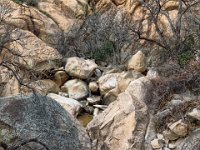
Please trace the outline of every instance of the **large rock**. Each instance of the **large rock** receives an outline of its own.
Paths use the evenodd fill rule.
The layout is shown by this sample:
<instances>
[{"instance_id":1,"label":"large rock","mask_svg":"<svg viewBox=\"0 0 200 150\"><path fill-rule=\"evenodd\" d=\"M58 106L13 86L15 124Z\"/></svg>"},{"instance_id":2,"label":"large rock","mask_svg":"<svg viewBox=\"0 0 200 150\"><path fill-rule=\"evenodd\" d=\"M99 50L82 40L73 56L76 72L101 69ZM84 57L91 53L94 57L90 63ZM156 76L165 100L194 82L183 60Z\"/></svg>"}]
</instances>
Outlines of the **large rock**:
<instances>
[{"instance_id":1,"label":"large rock","mask_svg":"<svg viewBox=\"0 0 200 150\"><path fill-rule=\"evenodd\" d=\"M59 103L63 108L71 114L71 115L76 116L78 115L82 106L82 104L75 100L71 98L69 98L62 96L52 93L49 93L47 96L53 99Z\"/></svg>"},{"instance_id":2,"label":"large rock","mask_svg":"<svg viewBox=\"0 0 200 150\"><path fill-rule=\"evenodd\" d=\"M76 79L72 79L72 80L67 81L61 88L63 92L67 92L70 98L72 98L78 100L82 99L88 96L89 92L89 89L85 82L81 81L83 80Z\"/></svg>"},{"instance_id":3,"label":"large rock","mask_svg":"<svg viewBox=\"0 0 200 150\"><path fill-rule=\"evenodd\" d=\"M73 35L72 33L77 33L75 32L79 29L83 22L83 20L79 19L78 20L74 14L76 12L71 11L72 9L68 7L62 2L61 1L60 6L57 5L52 3L46 2L40 2L38 5L38 9L41 10L51 18L55 21L62 30L63 32L68 34ZM75 1L70 1L75 3L77 2ZM62 0L58 0L60 1ZM67 9L69 10L66 10Z\"/></svg>"},{"instance_id":4,"label":"large rock","mask_svg":"<svg viewBox=\"0 0 200 150\"><path fill-rule=\"evenodd\" d=\"M200 141L199 143L200 139L200 130L198 129L194 131L179 144L178 145L176 149L177 150L199 150L200 148Z\"/></svg>"},{"instance_id":5,"label":"large rock","mask_svg":"<svg viewBox=\"0 0 200 150\"><path fill-rule=\"evenodd\" d=\"M142 77L144 76L140 73L135 71L128 71L124 72L120 73L120 74L118 78L118 87L120 91L120 92L124 92L128 86L130 82L135 80L141 77Z\"/></svg>"},{"instance_id":6,"label":"large rock","mask_svg":"<svg viewBox=\"0 0 200 150\"><path fill-rule=\"evenodd\" d=\"M118 80L119 73L110 73L112 74L107 74L100 77L98 81L99 85L99 88L102 95L104 95L110 91L111 90L115 88L116 86L117 88Z\"/></svg>"},{"instance_id":7,"label":"large rock","mask_svg":"<svg viewBox=\"0 0 200 150\"><path fill-rule=\"evenodd\" d=\"M87 129L92 140L93 140L93 144L99 149L122 150L126 150L131 149L140 150L143 145L143 140L148 120L147 113L147 108L144 103L134 97L132 97L128 92L124 92L118 95L118 99L109 105L108 108L98 115L88 124ZM94 142L96 141L97 143Z\"/></svg>"},{"instance_id":8,"label":"large rock","mask_svg":"<svg viewBox=\"0 0 200 150\"><path fill-rule=\"evenodd\" d=\"M12 32L11 37L14 39L20 39L8 44L7 48L12 49L12 52L17 54L15 55L14 55L7 50L5 49L3 53L4 55L4 59L8 61L13 63L18 64L28 69L33 69L37 71L41 71L46 70L53 68L59 67L59 63L61 59L61 56L57 50L49 46L30 32L28 31L20 30L16 30Z\"/></svg>"},{"instance_id":9,"label":"large rock","mask_svg":"<svg viewBox=\"0 0 200 150\"><path fill-rule=\"evenodd\" d=\"M74 57L70 57L72 58L68 58L66 64L65 69L67 73L71 76L72 76L82 79L87 79L93 74L95 70L98 66L97 65L94 61L90 60L86 60L82 58Z\"/></svg>"},{"instance_id":10,"label":"large rock","mask_svg":"<svg viewBox=\"0 0 200 150\"><path fill-rule=\"evenodd\" d=\"M54 45L58 44L60 33L61 35L61 30L57 24L57 23L46 14L39 10L29 6L23 5L19 5L13 2L14 1L9 1L10 6L11 8L9 12L9 17L6 17L5 20L6 23L14 26L24 30L28 30L47 43ZM3 0L1 1L5 1L7 0Z\"/></svg>"},{"instance_id":11,"label":"large rock","mask_svg":"<svg viewBox=\"0 0 200 150\"><path fill-rule=\"evenodd\" d=\"M146 64L145 55L141 52L143 51L138 51L135 55L134 54L130 60L129 59L128 65L128 69L131 70L135 70L139 72L144 72L146 69Z\"/></svg>"},{"instance_id":12,"label":"large rock","mask_svg":"<svg viewBox=\"0 0 200 150\"><path fill-rule=\"evenodd\" d=\"M147 104L152 104L151 101L151 95L152 97L151 93L153 93L149 91L151 91L153 86L151 82L148 78L144 77L142 77L140 78L135 80L130 83L128 87L125 91L130 93L133 97L135 97L140 100L146 103ZM148 105L149 107L151 106L149 105Z\"/></svg>"},{"instance_id":13,"label":"large rock","mask_svg":"<svg viewBox=\"0 0 200 150\"><path fill-rule=\"evenodd\" d=\"M30 140L34 141L19 148L22 150L29 149L46 149L39 143L42 143L51 150L62 150L66 149L71 150L90 150L90 140L86 132L69 113L64 110L58 103L50 98L34 94L25 97L21 96L14 97L0 98L0 141L10 146L15 146L21 143Z\"/></svg>"}]
</instances>

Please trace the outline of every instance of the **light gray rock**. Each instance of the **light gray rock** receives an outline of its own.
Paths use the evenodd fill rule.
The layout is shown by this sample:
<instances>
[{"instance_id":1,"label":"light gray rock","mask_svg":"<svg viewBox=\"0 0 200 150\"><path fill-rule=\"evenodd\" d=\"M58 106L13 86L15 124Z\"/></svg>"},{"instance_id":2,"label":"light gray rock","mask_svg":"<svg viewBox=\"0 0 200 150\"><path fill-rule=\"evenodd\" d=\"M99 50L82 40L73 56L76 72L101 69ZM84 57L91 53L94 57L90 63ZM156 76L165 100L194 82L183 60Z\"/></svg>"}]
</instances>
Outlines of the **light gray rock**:
<instances>
[{"instance_id":1,"label":"light gray rock","mask_svg":"<svg viewBox=\"0 0 200 150\"><path fill-rule=\"evenodd\" d=\"M177 145L177 149L175 150L199 150L200 148L200 141L199 143L200 139L200 129L198 129L192 132L192 133L188 135L189 136L185 138L181 143Z\"/></svg>"},{"instance_id":2,"label":"light gray rock","mask_svg":"<svg viewBox=\"0 0 200 150\"><path fill-rule=\"evenodd\" d=\"M79 113L82 107L83 107L82 104L75 100L71 98L69 98L62 96L52 93L49 93L47 96L58 102L62 107L72 115L77 116Z\"/></svg>"},{"instance_id":3,"label":"light gray rock","mask_svg":"<svg viewBox=\"0 0 200 150\"><path fill-rule=\"evenodd\" d=\"M40 142L44 144L51 150L66 150L64 149L73 150L91 150L90 144L90 140L86 132L72 116L66 111L55 101L50 98L43 96L33 94L25 97L21 96L1 98L0 101L0 131L4 130L6 136L0 135L0 141L4 142L8 145L11 146L18 143L31 139L35 139ZM19 150L25 150L30 149L46 149L42 145L33 142L26 145ZM29 146L29 148L26 147Z\"/></svg>"},{"instance_id":4,"label":"light gray rock","mask_svg":"<svg viewBox=\"0 0 200 150\"><path fill-rule=\"evenodd\" d=\"M70 99L71 98L76 99L76 100L80 100L86 97L87 97L87 96L89 93L89 89L87 85L84 81L77 79L71 79L73 80L68 80L61 88L62 91L68 93Z\"/></svg>"}]
</instances>

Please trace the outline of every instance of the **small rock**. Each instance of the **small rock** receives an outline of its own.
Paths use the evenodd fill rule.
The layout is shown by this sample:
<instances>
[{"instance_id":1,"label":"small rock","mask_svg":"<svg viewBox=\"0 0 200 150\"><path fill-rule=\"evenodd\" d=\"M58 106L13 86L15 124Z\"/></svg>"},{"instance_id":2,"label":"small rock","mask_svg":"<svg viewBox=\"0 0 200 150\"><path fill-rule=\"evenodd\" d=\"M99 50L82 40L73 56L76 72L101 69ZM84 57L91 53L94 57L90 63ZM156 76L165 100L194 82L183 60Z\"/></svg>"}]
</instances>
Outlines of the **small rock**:
<instances>
[{"instance_id":1,"label":"small rock","mask_svg":"<svg viewBox=\"0 0 200 150\"><path fill-rule=\"evenodd\" d=\"M161 150L171 150L169 148L165 147Z\"/></svg>"},{"instance_id":2,"label":"small rock","mask_svg":"<svg viewBox=\"0 0 200 150\"><path fill-rule=\"evenodd\" d=\"M89 88L92 93L97 93L99 88L98 84L95 82L90 82L89 84Z\"/></svg>"},{"instance_id":3,"label":"small rock","mask_svg":"<svg viewBox=\"0 0 200 150\"><path fill-rule=\"evenodd\" d=\"M164 140L164 138L163 134L158 133L157 136L158 139L160 140Z\"/></svg>"},{"instance_id":4,"label":"small rock","mask_svg":"<svg viewBox=\"0 0 200 150\"><path fill-rule=\"evenodd\" d=\"M94 110L95 109L91 106L88 106L84 107L85 111L90 114L93 114Z\"/></svg>"},{"instance_id":5,"label":"small rock","mask_svg":"<svg viewBox=\"0 0 200 150\"><path fill-rule=\"evenodd\" d=\"M188 116L193 118L194 119L199 120L200 122L200 110L196 108L195 108L190 112L189 111Z\"/></svg>"},{"instance_id":6,"label":"small rock","mask_svg":"<svg viewBox=\"0 0 200 150\"><path fill-rule=\"evenodd\" d=\"M88 97L87 100L89 103L89 104L93 105L97 104L101 101L101 97L99 96L91 96L93 97Z\"/></svg>"},{"instance_id":7,"label":"small rock","mask_svg":"<svg viewBox=\"0 0 200 150\"><path fill-rule=\"evenodd\" d=\"M151 141L151 145L153 149L159 149L163 147L163 143L162 140L156 139L155 139Z\"/></svg>"},{"instance_id":8,"label":"small rock","mask_svg":"<svg viewBox=\"0 0 200 150\"><path fill-rule=\"evenodd\" d=\"M69 78L68 74L64 71L57 71L54 76L54 81L59 87L63 85Z\"/></svg>"},{"instance_id":9,"label":"small rock","mask_svg":"<svg viewBox=\"0 0 200 150\"><path fill-rule=\"evenodd\" d=\"M96 77L98 77L99 78L102 74L101 70L97 68L96 70L95 68L95 73Z\"/></svg>"},{"instance_id":10,"label":"small rock","mask_svg":"<svg viewBox=\"0 0 200 150\"><path fill-rule=\"evenodd\" d=\"M109 106L105 105L93 105L94 107L99 108L103 110L107 108Z\"/></svg>"},{"instance_id":11,"label":"small rock","mask_svg":"<svg viewBox=\"0 0 200 150\"><path fill-rule=\"evenodd\" d=\"M185 137L188 133L188 125L182 122L182 120L180 120L176 122L169 126L170 130L176 134L180 137Z\"/></svg>"},{"instance_id":12,"label":"small rock","mask_svg":"<svg viewBox=\"0 0 200 150\"><path fill-rule=\"evenodd\" d=\"M99 113L99 109L97 108L95 108L93 114L93 116L97 116Z\"/></svg>"},{"instance_id":13,"label":"small rock","mask_svg":"<svg viewBox=\"0 0 200 150\"><path fill-rule=\"evenodd\" d=\"M176 148L176 144L174 143L169 143L168 147L171 149L175 149Z\"/></svg>"},{"instance_id":14,"label":"small rock","mask_svg":"<svg viewBox=\"0 0 200 150\"><path fill-rule=\"evenodd\" d=\"M147 73L146 77L150 79L155 79L159 78L159 76L158 71L154 68L150 68Z\"/></svg>"},{"instance_id":15,"label":"small rock","mask_svg":"<svg viewBox=\"0 0 200 150\"><path fill-rule=\"evenodd\" d=\"M138 51L135 55L134 54L130 60L129 59L128 66L128 70L133 70L133 69L139 72L144 72L146 69L145 55L141 52L143 51Z\"/></svg>"},{"instance_id":16,"label":"small rock","mask_svg":"<svg viewBox=\"0 0 200 150\"><path fill-rule=\"evenodd\" d=\"M171 131L169 130L164 130L163 133L164 137L172 141L177 139L180 137Z\"/></svg>"},{"instance_id":17,"label":"small rock","mask_svg":"<svg viewBox=\"0 0 200 150\"><path fill-rule=\"evenodd\" d=\"M66 97L70 97L69 96L67 93L63 92L59 92L58 95Z\"/></svg>"}]
</instances>

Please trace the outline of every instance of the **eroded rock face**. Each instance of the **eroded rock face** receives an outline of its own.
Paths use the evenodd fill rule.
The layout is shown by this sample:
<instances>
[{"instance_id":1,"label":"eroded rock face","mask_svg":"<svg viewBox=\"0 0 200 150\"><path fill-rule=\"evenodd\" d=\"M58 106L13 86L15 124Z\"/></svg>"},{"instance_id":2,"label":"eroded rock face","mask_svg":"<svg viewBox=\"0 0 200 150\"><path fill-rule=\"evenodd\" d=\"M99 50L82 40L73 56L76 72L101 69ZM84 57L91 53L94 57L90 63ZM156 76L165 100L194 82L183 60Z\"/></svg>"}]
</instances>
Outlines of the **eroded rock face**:
<instances>
[{"instance_id":1,"label":"eroded rock face","mask_svg":"<svg viewBox=\"0 0 200 150\"><path fill-rule=\"evenodd\" d=\"M49 149L62 150L66 149L73 150L90 150L90 141L84 129L76 122L72 116L68 113L55 101L50 98L34 94L25 97L21 96L14 97L0 98L0 130L2 135L0 136L0 140L10 146L23 141L31 139L36 139L46 145ZM28 149L27 146L31 147L33 149L40 149L45 147L37 143L31 143L24 146L23 149Z\"/></svg>"},{"instance_id":2,"label":"eroded rock face","mask_svg":"<svg viewBox=\"0 0 200 150\"><path fill-rule=\"evenodd\" d=\"M5 50L3 54L4 54L4 59L11 62L18 64L26 68L35 70L40 71L58 67L59 65L59 61L60 61L62 57L61 56L57 50L49 46L30 32L28 31L21 30L15 29L17 30L13 31L11 37L14 39L20 38L20 41L16 41L11 43L6 47L11 48L13 52L17 54L18 55L12 55L9 51ZM17 56L20 55L21 57Z\"/></svg>"},{"instance_id":3,"label":"eroded rock face","mask_svg":"<svg viewBox=\"0 0 200 150\"><path fill-rule=\"evenodd\" d=\"M72 58L68 58L66 64L65 69L67 73L71 76L76 77L82 79L87 79L93 74L95 70L98 66L97 65L94 61L90 60L86 60L82 58L74 57L70 57Z\"/></svg>"},{"instance_id":4,"label":"eroded rock face","mask_svg":"<svg viewBox=\"0 0 200 150\"><path fill-rule=\"evenodd\" d=\"M81 81L83 80L76 79L72 79L72 80L67 81L61 88L63 92L64 92L68 93L69 97L74 99L79 100L85 98L89 93L89 89L85 82Z\"/></svg>"},{"instance_id":5,"label":"eroded rock face","mask_svg":"<svg viewBox=\"0 0 200 150\"><path fill-rule=\"evenodd\" d=\"M126 150L131 149L138 150L143 148L144 146L143 140L146 133L146 129L148 124L149 118L147 112L148 108L146 104L147 100L152 100L149 96L151 84L150 80L144 77L143 77L131 82L125 92L118 95L117 100L111 103L102 113L98 115L91 121L87 127L90 136L94 143L93 144L99 149L122 150L122 149ZM99 141L96 144L95 141Z\"/></svg>"}]
</instances>

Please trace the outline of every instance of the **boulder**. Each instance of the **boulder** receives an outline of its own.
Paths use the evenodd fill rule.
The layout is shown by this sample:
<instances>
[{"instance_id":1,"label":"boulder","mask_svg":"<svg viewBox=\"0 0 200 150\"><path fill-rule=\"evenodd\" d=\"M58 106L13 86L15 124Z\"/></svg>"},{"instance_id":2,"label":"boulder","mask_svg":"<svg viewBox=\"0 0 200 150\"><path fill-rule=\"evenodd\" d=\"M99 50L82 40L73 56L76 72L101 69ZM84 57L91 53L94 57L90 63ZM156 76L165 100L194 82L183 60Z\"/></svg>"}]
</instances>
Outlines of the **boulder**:
<instances>
[{"instance_id":1,"label":"boulder","mask_svg":"<svg viewBox=\"0 0 200 150\"><path fill-rule=\"evenodd\" d=\"M130 82L137 79L141 77L142 77L144 76L140 73L135 71L125 71L127 72L123 72L119 74L118 81L118 87L120 91L120 92L124 92L128 86Z\"/></svg>"},{"instance_id":2,"label":"boulder","mask_svg":"<svg viewBox=\"0 0 200 150\"><path fill-rule=\"evenodd\" d=\"M6 48L12 49L13 53L15 53L18 55L14 55L10 53L7 49L4 49L3 54L4 59L8 61L9 62L17 64L22 67L24 67L27 69L31 69L37 71L49 70L50 69L59 67L60 59L61 61L61 56L57 50L49 46L33 34L31 32L18 29L14 30L11 35L12 39L16 39L20 38L19 42L18 40L17 40L8 44Z\"/></svg>"},{"instance_id":3,"label":"boulder","mask_svg":"<svg viewBox=\"0 0 200 150\"><path fill-rule=\"evenodd\" d=\"M141 149L142 145L142 139L144 136L146 128L147 121L147 117L146 115L147 111L146 107L136 99L132 97L129 93L125 92L122 93L118 95L118 99L109 105L103 112L98 115L88 124L87 129L88 132L93 142L94 147L98 149L122 150L123 150L136 148L134 149ZM141 104L139 109L135 104ZM140 118L139 120L137 119Z\"/></svg>"},{"instance_id":4,"label":"boulder","mask_svg":"<svg viewBox=\"0 0 200 150\"><path fill-rule=\"evenodd\" d=\"M107 93L111 90L115 88L116 86L117 88L118 80L119 73L110 73L112 74L107 74L100 77L98 81L99 85L99 90L100 88L101 95L105 95Z\"/></svg>"},{"instance_id":5,"label":"boulder","mask_svg":"<svg viewBox=\"0 0 200 150\"><path fill-rule=\"evenodd\" d=\"M178 143L176 150L199 150L200 148L200 141L199 143L200 139L200 129L196 129L198 130L195 130L190 134L183 140L182 141L179 145Z\"/></svg>"},{"instance_id":6,"label":"boulder","mask_svg":"<svg viewBox=\"0 0 200 150\"><path fill-rule=\"evenodd\" d=\"M47 14L43 13L43 11L36 9L33 7L28 6L24 5L20 5L13 2L14 1L9 1L9 2L11 9L9 9L9 17L7 17L5 18L5 22L10 25L12 25L21 29L30 31L31 32L41 39L47 43L54 45L58 44L59 40L59 35L60 35L62 31L54 20L50 18ZM5 0L4 0L2 1L7 1Z\"/></svg>"},{"instance_id":7,"label":"boulder","mask_svg":"<svg viewBox=\"0 0 200 150\"><path fill-rule=\"evenodd\" d=\"M146 103L147 104L151 104L152 106L151 99L151 91L153 86L150 80L146 77L142 77L140 78L135 80L130 83L128 87L125 91L131 94L131 96L136 97L137 99L142 101ZM149 107L151 106L149 105L148 105Z\"/></svg>"},{"instance_id":8,"label":"boulder","mask_svg":"<svg viewBox=\"0 0 200 150\"><path fill-rule=\"evenodd\" d=\"M54 81L59 87L63 85L69 78L69 77L65 71L57 71L54 76Z\"/></svg>"},{"instance_id":9,"label":"boulder","mask_svg":"<svg viewBox=\"0 0 200 150\"><path fill-rule=\"evenodd\" d=\"M128 70L134 70L140 72L144 72L146 69L146 62L145 58L146 60L144 53L143 55L142 51L138 51L135 55L132 56L128 63Z\"/></svg>"},{"instance_id":10,"label":"boulder","mask_svg":"<svg viewBox=\"0 0 200 150\"><path fill-rule=\"evenodd\" d=\"M75 100L71 98L67 98L53 93L49 93L47 96L58 102L63 108L71 114L71 115L76 116L78 115L82 106L82 104Z\"/></svg>"},{"instance_id":11,"label":"boulder","mask_svg":"<svg viewBox=\"0 0 200 150\"><path fill-rule=\"evenodd\" d=\"M70 150L91 150L90 140L86 132L72 116L66 111L55 101L48 97L35 94L32 94L27 96L20 96L12 97L0 98L0 141L7 145L12 149L17 149L16 146L28 141L33 141L19 148L22 149L40 149L61 150L67 149Z\"/></svg>"},{"instance_id":12,"label":"boulder","mask_svg":"<svg viewBox=\"0 0 200 150\"><path fill-rule=\"evenodd\" d=\"M77 99L75 100L80 100L88 96L89 92L88 86L87 85L84 81L77 79L73 79L68 81L61 87L61 89L63 92L67 92L70 98Z\"/></svg>"},{"instance_id":13,"label":"boulder","mask_svg":"<svg viewBox=\"0 0 200 150\"><path fill-rule=\"evenodd\" d=\"M82 79L87 79L93 74L95 70L98 66L97 65L94 61L90 60L86 60L82 58L74 57L70 57L72 58L68 58L66 63L65 68L66 72L71 76L76 77Z\"/></svg>"}]
</instances>

